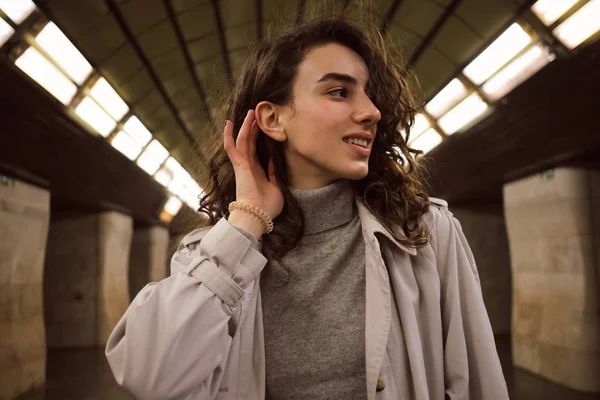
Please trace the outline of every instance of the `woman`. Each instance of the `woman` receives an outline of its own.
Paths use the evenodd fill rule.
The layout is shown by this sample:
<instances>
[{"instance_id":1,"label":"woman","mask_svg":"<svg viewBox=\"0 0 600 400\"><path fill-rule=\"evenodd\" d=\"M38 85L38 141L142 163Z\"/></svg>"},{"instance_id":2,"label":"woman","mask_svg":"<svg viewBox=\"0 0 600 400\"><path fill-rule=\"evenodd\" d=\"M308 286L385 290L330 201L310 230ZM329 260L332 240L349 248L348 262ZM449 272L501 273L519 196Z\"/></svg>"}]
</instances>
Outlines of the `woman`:
<instances>
[{"instance_id":1,"label":"woman","mask_svg":"<svg viewBox=\"0 0 600 400\"><path fill-rule=\"evenodd\" d=\"M415 111L405 72L387 55L382 40L340 20L328 20L303 27L271 44L262 44L248 60L230 99L224 134L209 163L210 181L200 205L210 218L213 226L194 231L183 240L171 263L172 277L150 284L138 294L108 340L106 354L117 381L141 399L508 399L506 389L472 254L457 222L442 200L428 199L421 186L411 150L397 128L409 133Z\"/></svg>"}]
</instances>

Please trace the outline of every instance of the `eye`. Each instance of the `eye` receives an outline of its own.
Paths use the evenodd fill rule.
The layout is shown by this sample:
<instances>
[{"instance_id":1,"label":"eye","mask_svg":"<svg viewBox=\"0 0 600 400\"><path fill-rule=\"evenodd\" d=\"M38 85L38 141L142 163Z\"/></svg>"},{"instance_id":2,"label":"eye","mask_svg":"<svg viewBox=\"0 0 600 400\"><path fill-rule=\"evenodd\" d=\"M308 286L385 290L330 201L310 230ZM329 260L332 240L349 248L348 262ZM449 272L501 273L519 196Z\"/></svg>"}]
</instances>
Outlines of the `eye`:
<instances>
[{"instance_id":1,"label":"eye","mask_svg":"<svg viewBox=\"0 0 600 400\"><path fill-rule=\"evenodd\" d=\"M348 96L348 90L345 88L338 88L340 89L336 89L329 92L327 93L335 97L340 97L347 98Z\"/></svg>"}]
</instances>

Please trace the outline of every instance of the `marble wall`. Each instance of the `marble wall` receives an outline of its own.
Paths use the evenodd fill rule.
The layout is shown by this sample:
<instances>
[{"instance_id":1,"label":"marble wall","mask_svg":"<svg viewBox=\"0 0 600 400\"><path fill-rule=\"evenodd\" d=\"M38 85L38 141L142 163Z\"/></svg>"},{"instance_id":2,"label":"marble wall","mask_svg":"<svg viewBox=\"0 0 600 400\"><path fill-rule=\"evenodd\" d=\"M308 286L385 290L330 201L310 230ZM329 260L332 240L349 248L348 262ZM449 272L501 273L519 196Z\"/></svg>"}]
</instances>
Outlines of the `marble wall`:
<instances>
[{"instance_id":1,"label":"marble wall","mask_svg":"<svg viewBox=\"0 0 600 400\"><path fill-rule=\"evenodd\" d=\"M130 303L129 288L129 260L133 231L133 221L131 217L117 212L106 212L99 215L98 258L98 329L96 338L98 346L105 346L109 336L115 326L125 312Z\"/></svg>"},{"instance_id":2,"label":"marble wall","mask_svg":"<svg viewBox=\"0 0 600 400\"><path fill-rule=\"evenodd\" d=\"M451 207L451 211L460 222L473 253L477 264L483 296L492 327L495 334L510 334L511 326L511 305L512 295L510 258L504 213L501 205L495 205L483 206L479 205L468 207Z\"/></svg>"},{"instance_id":3,"label":"marble wall","mask_svg":"<svg viewBox=\"0 0 600 400\"><path fill-rule=\"evenodd\" d=\"M600 392L600 300L599 296L600 260L600 176L597 171L569 168L560 168L504 185L505 210L510 248L513 282L512 344L514 364L553 381L581 391Z\"/></svg>"},{"instance_id":4,"label":"marble wall","mask_svg":"<svg viewBox=\"0 0 600 400\"><path fill-rule=\"evenodd\" d=\"M161 226L148 226L134 229L131 251L129 277L129 287L131 300L148 282L157 282L167 277L169 263L167 259L170 239L168 228Z\"/></svg>"},{"instance_id":5,"label":"marble wall","mask_svg":"<svg viewBox=\"0 0 600 400\"><path fill-rule=\"evenodd\" d=\"M133 225L131 217L115 212L103 212L103 213L55 216L51 221L44 278L44 299L48 348L54 348L103 346L115 324L123 314L129 304L128 281L129 255Z\"/></svg>"},{"instance_id":6,"label":"marble wall","mask_svg":"<svg viewBox=\"0 0 600 400\"><path fill-rule=\"evenodd\" d=\"M49 221L50 195L48 191L12 178L3 177L0 186L0 378L0 399L9 399L44 383L46 364L46 344L44 328L42 295L43 267L45 255Z\"/></svg>"}]
</instances>

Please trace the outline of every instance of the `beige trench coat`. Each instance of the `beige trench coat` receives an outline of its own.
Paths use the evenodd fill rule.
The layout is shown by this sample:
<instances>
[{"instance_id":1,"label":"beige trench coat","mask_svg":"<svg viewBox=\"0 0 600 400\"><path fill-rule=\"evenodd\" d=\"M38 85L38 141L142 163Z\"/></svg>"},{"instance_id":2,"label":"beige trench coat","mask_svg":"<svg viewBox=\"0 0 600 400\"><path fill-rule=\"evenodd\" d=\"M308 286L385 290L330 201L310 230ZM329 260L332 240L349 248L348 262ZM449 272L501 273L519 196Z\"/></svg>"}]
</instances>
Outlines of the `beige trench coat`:
<instances>
[{"instance_id":1,"label":"beige trench coat","mask_svg":"<svg viewBox=\"0 0 600 400\"><path fill-rule=\"evenodd\" d=\"M357 197L357 202L365 244L366 270L366 381L369 400L413 399L418 400L471 399L509 399L489 320L483 301L476 265L459 223L452 215L443 200L433 199L431 208L423 217L430 230L430 244L417 250L398 244ZM117 381L140 399L174 399L263 400L265 392L265 361L263 325L259 276L267 261L260 252L250 247L250 242L223 218L213 227L194 231L183 240L172 260L172 275L163 281L147 285L136 297L110 336L106 349L107 358Z\"/></svg>"}]
</instances>

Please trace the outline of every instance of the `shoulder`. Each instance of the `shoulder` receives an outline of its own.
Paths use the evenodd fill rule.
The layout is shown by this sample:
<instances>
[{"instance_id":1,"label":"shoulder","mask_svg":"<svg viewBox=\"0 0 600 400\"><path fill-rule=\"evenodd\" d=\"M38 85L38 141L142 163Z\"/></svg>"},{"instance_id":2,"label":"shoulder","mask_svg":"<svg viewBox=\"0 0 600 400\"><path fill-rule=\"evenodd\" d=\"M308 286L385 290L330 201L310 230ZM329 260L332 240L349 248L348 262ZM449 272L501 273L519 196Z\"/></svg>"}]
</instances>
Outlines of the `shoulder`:
<instances>
[{"instance_id":1,"label":"shoulder","mask_svg":"<svg viewBox=\"0 0 600 400\"><path fill-rule=\"evenodd\" d=\"M433 197L429 197L430 204L439 209L444 209L448 210L448 202L442 199Z\"/></svg>"},{"instance_id":2,"label":"shoulder","mask_svg":"<svg viewBox=\"0 0 600 400\"><path fill-rule=\"evenodd\" d=\"M449 208L448 202L439 198L429 197L430 206L427 212L422 216L421 221L426 225L430 243L434 248L438 247L439 243L448 240L455 228L455 219Z\"/></svg>"},{"instance_id":3,"label":"shoulder","mask_svg":"<svg viewBox=\"0 0 600 400\"><path fill-rule=\"evenodd\" d=\"M448 202L442 199L437 198L433 197L429 197L430 205L427 212L423 214L422 219L428 227L430 231L434 230L434 229L441 221L452 217L452 213L449 208Z\"/></svg>"}]
</instances>

